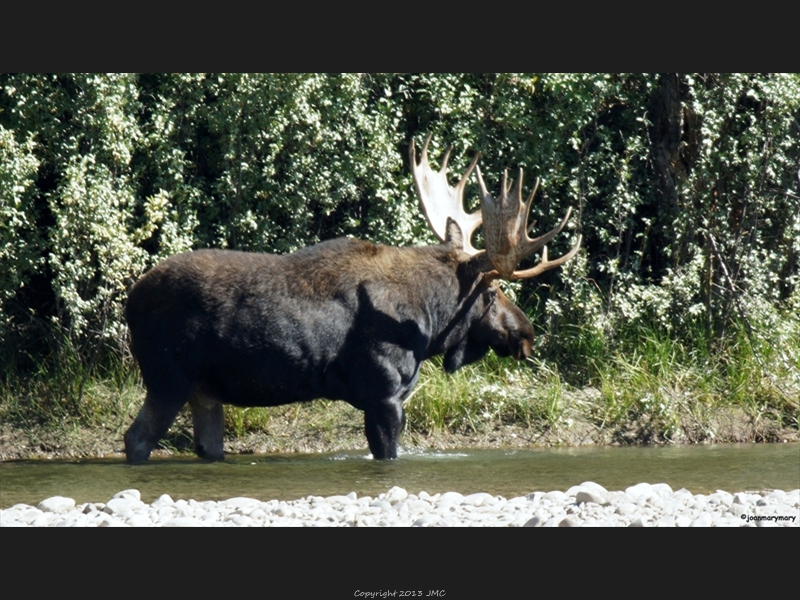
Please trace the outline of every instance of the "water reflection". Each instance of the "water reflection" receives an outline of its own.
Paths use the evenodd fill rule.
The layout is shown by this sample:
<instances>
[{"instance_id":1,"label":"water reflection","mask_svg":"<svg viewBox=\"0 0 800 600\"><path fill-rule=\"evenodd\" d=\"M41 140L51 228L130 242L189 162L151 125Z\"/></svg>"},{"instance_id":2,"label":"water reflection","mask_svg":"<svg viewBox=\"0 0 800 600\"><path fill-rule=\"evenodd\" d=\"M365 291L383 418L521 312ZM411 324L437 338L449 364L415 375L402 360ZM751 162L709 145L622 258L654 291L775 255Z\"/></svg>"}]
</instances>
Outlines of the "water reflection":
<instances>
[{"instance_id":1,"label":"water reflection","mask_svg":"<svg viewBox=\"0 0 800 600\"><path fill-rule=\"evenodd\" d=\"M208 463L189 457L154 459L145 465L130 466L121 459L101 459L81 461L40 460L0 463L0 508L23 502L33 504L53 495L73 497L77 502L104 501L121 489L138 488L149 503L165 492L175 499L218 500L239 496L287 500L313 495L356 494L375 496L396 485L415 493L424 490L432 494L447 491L470 493L484 491L510 498L535 491L565 490L584 481L594 481L609 489L622 489L640 482L666 482L675 489L684 487L695 493L709 493L721 488L730 492L776 488L787 490L800 488L800 444L743 444L710 446L569 448L514 450L408 451L395 461L373 461L365 451L326 454L256 455L231 456L223 463Z\"/></svg>"}]
</instances>

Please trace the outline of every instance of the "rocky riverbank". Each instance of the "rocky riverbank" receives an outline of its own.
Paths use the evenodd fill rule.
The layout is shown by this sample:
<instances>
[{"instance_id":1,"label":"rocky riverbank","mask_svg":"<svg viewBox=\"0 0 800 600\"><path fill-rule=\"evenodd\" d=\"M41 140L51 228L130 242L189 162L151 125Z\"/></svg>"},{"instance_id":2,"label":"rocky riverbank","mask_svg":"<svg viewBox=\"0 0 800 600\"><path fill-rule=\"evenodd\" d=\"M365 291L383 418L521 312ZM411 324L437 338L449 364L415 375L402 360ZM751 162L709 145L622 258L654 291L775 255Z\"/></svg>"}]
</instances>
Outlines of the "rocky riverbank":
<instances>
[{"instance_id":1,"label":"rocky riverbank","mask_svg":"<svg viewBox=\"0 0 800 600\"><path fill-rule=\"evenodd\" d=\"M262 501L250 498L233 498L223 501L174 500L165 494L150 504L143 502L138 490L123 490L107 501L76 505L74 499L57 496L43 500L37 507L21 504L0 511L0 526L62 527L153 526L221 526L226 527L271 526L283 527L300 526L445 526L513 527L634 526L779 526L800 527L800 489L733 493L721 491L706 495L693 493L685 489L674 491L666 484L641 483L621 491L609 491L594 482L585 482L566 491L538 492L510 499L483 493L465 495L455 492L431 495L423 491L413 495L398 486L376 497L351 494L325 497L311 496L291 501Z\"/></svg>"}]
</instances>

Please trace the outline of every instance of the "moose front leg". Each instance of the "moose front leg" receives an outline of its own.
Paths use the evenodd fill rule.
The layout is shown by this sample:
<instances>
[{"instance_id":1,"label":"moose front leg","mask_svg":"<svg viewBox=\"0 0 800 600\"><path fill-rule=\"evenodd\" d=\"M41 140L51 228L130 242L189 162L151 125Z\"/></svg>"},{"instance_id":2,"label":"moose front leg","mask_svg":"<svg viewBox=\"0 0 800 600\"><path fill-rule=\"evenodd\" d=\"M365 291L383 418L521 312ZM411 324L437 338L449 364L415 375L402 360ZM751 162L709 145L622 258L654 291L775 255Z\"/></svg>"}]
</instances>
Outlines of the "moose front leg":
<instances>
[{"instance_id":1,"label":"moose front leg","mask_svg":"<svg viewBox=\"0 0 800 600\"><path fill-rule=\"evenodd\" d=\"M405 414L400 400L391 400L382 403L365 411L365 431L371 453L375 459L396 459L399 439L405 424Z\"/></svg>"}]
</instances>

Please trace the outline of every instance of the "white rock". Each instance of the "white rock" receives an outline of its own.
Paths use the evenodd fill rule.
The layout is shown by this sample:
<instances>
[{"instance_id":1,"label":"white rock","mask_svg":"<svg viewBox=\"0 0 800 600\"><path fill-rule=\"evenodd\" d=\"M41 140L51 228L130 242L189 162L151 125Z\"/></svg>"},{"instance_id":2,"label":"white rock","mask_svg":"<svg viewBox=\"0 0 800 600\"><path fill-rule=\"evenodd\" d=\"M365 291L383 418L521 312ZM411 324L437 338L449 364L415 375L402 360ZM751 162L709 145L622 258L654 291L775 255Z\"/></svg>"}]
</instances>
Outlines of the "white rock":
<instances>
[{"instance_id":1,"label":"white rock","mask_svg":"<svg viewBox=\"0 0 800 600\"><path fill-rule=\"evenodd\" d=\"M678 527L689 527L692 521L690 517L686 515L680 515L675 518L675 525Z\"/></svg>"},{"instance_id":2,"label":"white rock","mask_svg":"<svg viewBox=\"0 0 800 600\"><path fill-rule=\"evenodd\" d=\"M672 497L674 500L679 501L684 504L688 504L690 502L694 499L694 495L688 490L682 487L680 490L673 492Z\"/></svg>"},{"instance_id":3,"label":"white rock","mask_svg":"<svg viewBox=\"0 0 800 600\"><path fill-rule=\"evenodd\" d=\"M467 505L476 506L493 505L497 503L496 499L491 494L485 493L473 493L463 498L462 504Z\"/></svg>"},{"instance_id":4,"label":"white rock","mask_svg":"<svg viewBox=\"0 0 800 600\"><path fill-rule=\"evenodd\" d=\"M721 490L717 490L714 494L709 495L707 499L707 503L713 505L721 504L722 505L728 507L732 505L735 499L733 495L727 492Z\"/></svg>"},{"instance_id":5,"label":"white rock","mask_svg":"<svg viewBox=\"0 0 800 600\"><path fill-rule=\"evenodd\" d=\"M628 515L632 515L638 511L638 507L634 504L629 502L624 503L620 504L616 507L615 513L621 515L625 516Z\"/></svg>"},{"instance_id":6,"label":"white rock","mask_svg":"<svg viewBox=\"0 0 800 600\"><path fill-rule=\"evenodd\" d=\"M775 521L771 520L757 520L759 521L755 521L756 526L759 527L775 527L779 526Z\"/></svg>"},{"instance_id":7,"label":"white rock","mask_svg":"<svg viewBox=\"0 0 800 600\"><path fill-rule=\"evenodd\" d=\"M655 524L656 527L676 527L675 517L672 515L665 515L658 519Z\"/></svg>"},{"instance_id":8,"label":"white rock","mask_svg":"<svg viewBox=\"0 0 800 600\"><path fill-rule=\"evenodd\" d=\"M255 521L261 523L267 520L268 516L266 512L261 508L257 508L250 513L249 517ZM202 515L198 515L198 519L199 518L205 521L206 512L205 511Z\"/></svg>"},{"instance_id":9,"label":"white rock","mask_svg":"<svg viewBox=\"0 0 800 600\"><path fill-rule=\"evenodd\" d=\"M163 523L172 519L175 515L175 509L170 506L163 506L157 508L156 512L151 514L155 522L159 522Z\"/></svg>"},{"instance_id":10,"label":"white rock","mask_svg":"<svg viewBox=\"0 0 800 600\"><path fill-rule=\"evenodd\" d=\"M356 498L351 498L350 496L340 495L334 495L326 498L325 501L329 504L350 504L354 502Z\"/></svg>"},{"instance_id":11,"label":"white rock","mask_svg":"<svg viewBox=\"0 0 800 600\"><path fill-rule=\"evenodd\" d=\"M550 491L543 495L542 498L543 501L554 502L558 502L560 503L565 501L569 497L564 492L558 491Z\"/></svg>"},{"instance_id":12,"label":"white rock","mask_svg":"<svg viewBox=\"0 0 800 600\"><path fill-rule=\"evenodd\" d=\"M30 524L31 527L47 527L52 524L51 517L54 513L43 513L35 518Z\"/></svg>"},{"instance_id":13,"label":"white rock","mask_svg":"<svg viewBox=\"0 0 800 600\"><path fill-rule=\"evenodd\" d=\"M591 491L605 495L608 493L608 490L601 485L591 481L587 481L580 484L580 487L588 491Z\"/></svg>"},{"instance_id":14,"label":"white rock","mask_svg":"<svg viewBox=\"0 0 800 600\"><path fill-rule=\"evenodd\" d=\"M385 497L386 500L393 504L400 501L405 500L408 496L408 492L404 489L397 486L393 486L387 493Z\"/></svg>"},{"instance_id":15,"label":"white rock","mask_svg":"<svg viewBox=\"0 0 800 600\"><path fill-rule=\"evenodd\" d=\"M116 515L121 515L130 513L135 510L144 508L147 505L139 500L131 496L114 497L106 503L104 510L107 514Z\"/></svg>"},{"instance_id":16,"label":"white rock","mask_svg":"<svg viewBox=\"0 0 800 600\"><path fill-rule=\"evenodd\" d=\"M448 492L441 494L436 503L438 504L449 503L454 503L459 504L463 501L464 497L463 495L457 492Z\"/></svg>"},{"instance_id":17,"label":"white rock","mask_svg":"<svg viewBox=\"0 0 800 600\"><path fill-rule=\"evenodd\" d=\"M633 486L626 488L625 493L631 500L636 501L641 499L646 498L652 494L652 485L648 483L640 483Z\"/></svg>"},{"instance_id":18,"label":"white rock","mask_svg":"<svg viewBox=\"0 0 800 600\"><path fill-rule=\"evenodd\" d=\"M544 515L538 514L528 520L524 523L523 527L541 527L548 517Z\"/></svg>"},{"instance_id":19,"label":"white rock","mask_svg":"<svg viewBox=\"0 0 800 600\"><path fill-rule=\"evenodd\" d=\"M164 527L205 527L209 525L205 522L201 521L197 519L186 517L179 517L170 520L163 524Z\"/></svg>"},{"instance_id":20,"label":"white rock","mask_svg":"<svg viewBox=\"0 0 800 600\"><path fill-rule=\"evenodd\" d=\"M603 522L593 519L588 519L582 523L580 527L608 527L613 526L610 522Z\"/></svg>"},{"instance_id":21,"label":"white rock","mask_svg":"<svg viewBox=\"0 0 800 600\"><path fill-rule=\"evenodd\" d=\"M410 514L415 514L430 513L433 507L430 503L423 500L415 499L417 500L412 500L406 501Z\"/></svg>"},{"instance_id":22,"label":"white rock","mask_svg":"<svg viewBox=\"0 0 800 600\"><path fill-rule=\"evenodd\" d=\"M436 518L432 516L424 516L417 519L412 525L412 527L420 527L429 526L436 522Z\"/></svg>"},{"instance_id":23,"label":"white rock","mask_svg":"<svg viewBox=\"0 0 800 600\"><path fill-rule=\"evenodd\" d=\"M729 508L729 512L735 517L740 518L744 515L746 515L748 511L747 507L741 504L734 502Z\"/></svg>"},{"instance_id":24,"label":"white rock","mask_svg":"<svg viewBox=\"0 0 800 600\"><path fill-rule=\"evenodd\" d=\"M157 500L152 503L152 506L157 507L168 506L172 506L174 503L173 499L167 494L162 494Z\"/></svg>"},{"instance_id":25,"label":"white rock","mask_svg":"<svg viewBox=\"0 0 800 600\"><path fill-rule=\"evenodd\" d=\"M592 503L602 505L606 503L606 499L604 494L597 492L589 491L581 489L575 496L576 503Z\"/></svg>"},{"instance_id":26,"label":"white rock","mask_svg":"<svg viewBox=\"0 0 800 600\"><path fill-rule=\"evenodd\" d=\"M114 499L127 497L132 498L136 500L141 500L141 495L138 489L128 489L119 492L113 496Z\"/></svg>"},{"instance_id":27,"label":"white rock","mask_svg":"<svg viewBox=\"0 0 800 600\"><path fill-rule=\"evenodd\" d=\"M38 508L42 512L62 514L70 511L75 508L75 501L74 499L61 496L55 496L50 498L46 499L39 503Z\"/></svg>"},{"instance_id":28,"label":"white rock","mask_svg":"<svg viewBox=\"0 0 800 600\"><path fill-rule=\"evenodd\" d=\"M544 496L544 492L534 492L525 496L524 499L535 504L539 504Z\"/></svg>"},{"instance_id":29,"label":"white rock","mask_svg":"<svg viewBox=\"0 0 800 600\"><path fill-rule=\"evenodd\" d=\"M711 515L707 513L703 513L696 518L690 525L690 527L710 527L713 521Z\"/></svg>"},{"instance_id":30,"label":"white rock","mask_svg":"<svg viewBox=\"0 0 800 600\"><path fill-rule=\"evenodd\" d=\"M129 527L126 524L110 515L103 513L98 513L101 515L96 522L96 527Z\"/></svg>"},{"instance_id":31,"label":"white rock","mask_svg":"<svg viewBox=\"0 0 800 600\"><path fill-rule=\"evenodd\" d=\"M673 490L668 484L664 483L659 483L651 486L651 491L656 494L662 497L668 497L673 495Z\"/></svg>"},{"instance_id":32,"label":"white rock","mask_svg":"<svg viewBox=\"0 0 800 600\"><path fill-rule=\"evenodd\" d=\"M147 516L143 514L135 514L125 519L125 524L131 527L152 527L153 523L151 519Z\"/></svg>"},{"instance_id":33,"label":"white rock","mask_svg":"<svg viewBox=\"0 0 800 600\"><path fill-rule=\"evenodd\" d=\"M713 527L741 527L742 520L733 517L719 516L713 520Z\"/></svg>"}]
</instances>

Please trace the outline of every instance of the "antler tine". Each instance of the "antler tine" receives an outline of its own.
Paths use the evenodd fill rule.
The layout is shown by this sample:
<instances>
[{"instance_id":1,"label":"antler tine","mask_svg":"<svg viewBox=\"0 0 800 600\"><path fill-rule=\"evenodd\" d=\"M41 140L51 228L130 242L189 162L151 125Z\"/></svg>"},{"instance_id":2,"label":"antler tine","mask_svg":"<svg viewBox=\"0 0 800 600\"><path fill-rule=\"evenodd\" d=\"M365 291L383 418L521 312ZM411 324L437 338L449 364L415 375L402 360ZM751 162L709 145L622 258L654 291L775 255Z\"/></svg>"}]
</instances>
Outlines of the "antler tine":
<instances>
[{"instance_id":1,"label":"antler tine","mask_svg":"<svg viewBox=\"0 0 800 600\"><path fill-rule=\"evenodd\" d=\"M534 187L526 202L524 211L526 216L527 221L527 215L529 215L533 200L538 189L540 181L540 177L537 177L535 182ZM520 181L522 178L522 169L520 169L521 173L520 174ZM521 189L520 194L521 196Z\"/></svg>"},{"instance_id":2,"label":"antler tine","mask_svg":"<svg viewBox=\"0 0 800 600\"><path fill-rule=\"evenodd\" d=\"M484 197L488 196L491 201L494 201L487 189L480 170L480 166L476 166L475 170L479 185L480 190L481 202L482 204Z\"/></svg>"},{"instance_id":3,"label":"antler tine","mask_svg":"<svg viewBox=\"0 0 800 600\"><path fill-rule=\"evenodd\" d=\"M513 192L507 181L507 170L503 175L501 196L496 200L488 192L479 169L477 170L481 195L481 204L484 222L484 234L487 254L496 271L496 276L504 279L511 280L533 277L549 269L557 267L569 260L577 253L581 239L569 253L553 261L549 261L545 245L555 237L565 226L571 213L571 208L556 228L535 239L529 238L527 222L533 199L538 188L538 178L532 193L523 204L522 197L522 189L524 172L520 169L519 178ZM544 247L543 260L534 268L521 271L515 271L516 266L526 257Z\"/></svg>"},{"instance_id":4,"label":"antler tine","mask_svg":"<svg viewBox=\"0 0 800 600\"><path fill-rule=\"evenodd\" d=\"M427 135L419 161L417 162L415 143L412 139L409 153L410 165L417 192L425 215L433 231L440 241L447 243L452 240L448 237L447 223L450 218L461 231L463 243L462 250L471 255L480 252L471 245L471 237L482 221L481 210L469 214L464 210L463 195L468 177L476 166L480 155L475 156L457 185L454 187L449 184L446 171L452 147L445 152L439 171L432 169L427 152L431 135Z\"/></svg>"},{"instance_id":5,"label":"antler tine","mask_svg":"<svg viewBox=\"0 0 800 600\"><path fill-rule=\"evenodd\" d=\"M528 238L528 247L526 251L526 257L544 246L552 240L561 231L568 221L572 211L572 208L570 207L561 222L553 229L539 237L532 239Z\"/></svg>"},{"instance_id":6,"label":"antler tine","mask_svg":"<svg viewBox=\"0 0 800 600\"><path fill-rule=\"evenodd\" d=\"M547 245L543 246L542 259L539 264L532 268L521 271L515 271L513 274L514 279L523 279L535 277L546 271L559 266L567 262L576 255L580 247L582 240L582 236L578 235L578 240L574 247L566 254L553 261L548 261L548 256Z\"/></svg>"},{"instance_id":7,"label":"antler tine","mask_svg":"<svg viewBox=\"0 0 800 600\"><path fill-rule=\"evenodd\" d=\"M426 138L422 149L422 153L420 158L421 162L428 163L428 159L427 152L430 140L432 139L432 134L429 134ZM411 148L414 152L414 140L412 139L411 144Z\"/></svg>"},{"instance_id":8,"label":"antler tine","mask_svg":"<svg viewBox=\"0 0 800 600\"><path fill-rule=\"evenodd\" d=\"M439 172L443 174L446 174L447 167L449 159L453 147L452 145L447 148L442 159L442 163Z\"/></svg>"}]
</instances>

